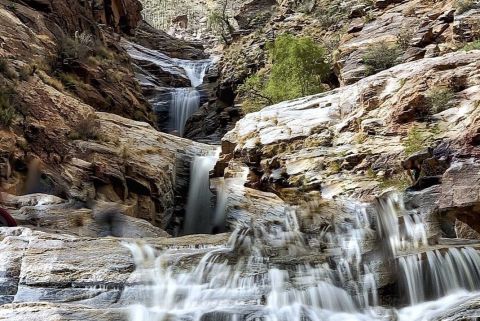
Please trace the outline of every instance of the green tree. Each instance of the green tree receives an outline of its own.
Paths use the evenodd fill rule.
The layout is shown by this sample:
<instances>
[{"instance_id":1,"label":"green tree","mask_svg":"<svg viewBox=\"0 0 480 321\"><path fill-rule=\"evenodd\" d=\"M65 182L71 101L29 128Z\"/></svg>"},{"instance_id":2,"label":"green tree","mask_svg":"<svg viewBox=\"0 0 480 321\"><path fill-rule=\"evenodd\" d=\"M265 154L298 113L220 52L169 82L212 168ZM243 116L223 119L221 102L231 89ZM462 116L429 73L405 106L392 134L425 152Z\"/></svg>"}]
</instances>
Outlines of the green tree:
<instances>
[{"instance_id":1,"label":"green tree","mask_svg":"<svg viewBox=\"0 0 480 321\"><path fill-rule=\"evenodd\" d=\"M268 75L260 72L248 78L244 84L239 88L240 95L245 99L245 103L249 108L253 106L257 109L263 105L276 103L322 92L325 89L323 83L329 75L330 67L327 61L326 53L324 48L316 43L309 37L296 37L289 34L285 34L280 36L272 43L268 47L271 64L271 69Z\"/></svg>"}]
</instances>

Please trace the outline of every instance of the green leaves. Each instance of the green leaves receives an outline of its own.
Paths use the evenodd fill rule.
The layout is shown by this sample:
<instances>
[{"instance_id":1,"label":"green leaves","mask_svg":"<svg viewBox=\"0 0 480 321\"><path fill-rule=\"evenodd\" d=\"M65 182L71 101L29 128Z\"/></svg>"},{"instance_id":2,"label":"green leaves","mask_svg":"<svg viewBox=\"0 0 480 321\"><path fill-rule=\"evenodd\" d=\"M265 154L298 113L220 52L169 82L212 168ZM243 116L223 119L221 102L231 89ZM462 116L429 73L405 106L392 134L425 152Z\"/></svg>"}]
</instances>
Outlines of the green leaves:
<instances>
[{"instance_id":1,"label":"green leaves","mask_svg":"<svg viewBox=\"0 0 480 321\"><path fill-rule=\"evenodd\" d=\"M322 92L324 89L323 81L327 79L330 71L330 67L327 61L325 50L322 46L318 45L309 37L298 37L288 34L280 35L273 43L268 44L269 56L271 63L271 69L269 75L259 72L253 76L249 77L246 81L239 89L240 93L249 101L245 102L251 107L276 103Z\"/></svg>"}]
</instances>

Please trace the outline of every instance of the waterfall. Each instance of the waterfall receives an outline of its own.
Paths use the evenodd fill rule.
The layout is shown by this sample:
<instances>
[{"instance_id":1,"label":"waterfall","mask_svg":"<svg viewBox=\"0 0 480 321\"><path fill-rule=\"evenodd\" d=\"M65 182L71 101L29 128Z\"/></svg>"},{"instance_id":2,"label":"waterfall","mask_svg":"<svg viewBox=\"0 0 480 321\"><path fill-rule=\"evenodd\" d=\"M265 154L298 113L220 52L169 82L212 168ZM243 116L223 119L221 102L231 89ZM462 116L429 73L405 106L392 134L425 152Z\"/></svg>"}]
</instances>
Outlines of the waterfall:
<instances>
[{"instance_id":1,"label":"waterfall","mask_svg":"<svg viewBox=\"0 0 480 321\"><path fill-rule=\"evenodd\" d=\"M250 224L239 224L225 244L194 249L171 248L159 251L149 247L129 244L143 285L135 289L136 304L130 306L131 321L192 320L234 321L249 320L284 321L328 321L344 320L371 321L396 320L400 321L429 320L442 311L447 311L480 294L480 254L472 247L437 248L432 249L428 242L424 218L419 214L406 210L400 195L392 193L380 197L374 207L367 204L353 202L346 204L350 218L333 224L324 232L305 235L297 218L302 214L300 208L288 207L281 213L271 212L267 207L265 213L257 214ZM208 174L215 162L214 156L196 158L192 166L192 182L187 213L188 226L193 230L208 230L208 225L215 221L210 201ZM382 272L398 276L391 281L403 287L397 295L409 299L410 307L382 305L379 295L381 280L378 271L381 264L392 264ZM221 207L226 208L229 188L241 188L225 181L221 185L225 193ZM388 247L378 246L378 241L386 243Z\"/></svg>"},{"instance_id":2,"label":"waterfall","mask_svg":"<svg viewBox=\"0 0 480 321\"><path fill-rule=\"evenodd\" d=\"M149 100L152 105L159 116L163 117L161 114L165 108L168 109L168 126L164 129L170 132L183 136L186 122L200 107L202 94L200 87L203 83L208 70L215 63L214 59L192 60L188 60L172 58L158 51L146 48L137 44L122 40L122 45L133 59L138 62L137 68L141 70L137 77L140 81L143 87L149 90L153 88L160 91L160 94L152 95ZM165 101L168 96L164 92L166 88L158 88L163 86L161 81L157 81L157 76L150 69L149 64L152 64L161 70L165 73L178 78L188 79L190 83L190 87L178 88L168 88L169 100L166 107ZM140 67L140 63L147 63L146 67Z\"/></svg>"},{"instance_id":3,"label":"waterfall","mask_svg":"<svg viewBox=\"0 0 480 321\"><path fill-rule=\"evenodd\" d=\"M191 83L191 88L176 88L171 91L170 116L171 122L173 126L173 130L177 132L179 136L183 137L186 123L191 116L199 109L201 102L201 94L198 87L203 84L204 78L208 69L213 64L211 60L192 61L188 60L172 59L176 65L184 70Z\"/></svg>"},{"instance_id":4,"label":"waterfall","mask_svg":"<svg viewBox=\"0 0 480 321\"><path fill-rule=\"evenodd\" d=\"M192 88L175 88L171 93L170 114L171 128L179 134L179 136L183 136L186 122L189 118L198 108L200 104L200 93L196 89Z\"/></svg>"},{"instance_id":5,"label":"waterfall","mask_svg":"<svg viewBox=\"0 0 480 321\"><path fill-rule=\"evenodd\" d=\"M215 218L212 203L213 194L210 189L210 172L214 167L219 157L220 149L214 155L206 156L199 156L195 157L191 165L190 183L184 226L184 234L208 234L212 232L213 225Z\"/></svg>"}]
</instances>

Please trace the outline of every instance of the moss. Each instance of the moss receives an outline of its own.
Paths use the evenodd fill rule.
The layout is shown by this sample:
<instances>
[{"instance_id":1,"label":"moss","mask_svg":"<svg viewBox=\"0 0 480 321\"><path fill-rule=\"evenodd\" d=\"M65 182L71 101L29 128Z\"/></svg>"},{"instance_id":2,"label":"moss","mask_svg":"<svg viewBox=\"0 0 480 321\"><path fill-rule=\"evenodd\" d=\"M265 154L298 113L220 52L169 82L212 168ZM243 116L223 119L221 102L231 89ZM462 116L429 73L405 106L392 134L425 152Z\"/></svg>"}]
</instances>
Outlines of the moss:
<instances>
[{"instance_id":1,"label":"moss","mask_svg":"<svg viewBox=\"0 0 480 321\"><path fill-rule=\"evenodd\" d=\"M480 39L478 40L474 40L476 41L470 42L465 44L462 49L467 52L473 50L480 50Z\"/></svg>"},{"instance_id":2,"label":"moss","mask_svg":"<svg viewBox=\"0 0 480 321\"><path fill-rule=\"evenodd\" d=\"M456 0L454 6L457 10L457 13L460 14L464 13L472 9L475 9L480 7L480 4L475 0Z\"/></svg>"},{"instance_id":3,"label":"moss","mask_svg":"<svg viewBox=\"0 0 480 321\"><path fill-rule=\"evenodd\" d=\"M383 189L391 188L395 188L396 190L403 191L410 186L411 181L410 180L408 176L404 174L398 174L388 178L384 178L384 179L380 181L379 187Z\"/></svg>"}]
</instances>

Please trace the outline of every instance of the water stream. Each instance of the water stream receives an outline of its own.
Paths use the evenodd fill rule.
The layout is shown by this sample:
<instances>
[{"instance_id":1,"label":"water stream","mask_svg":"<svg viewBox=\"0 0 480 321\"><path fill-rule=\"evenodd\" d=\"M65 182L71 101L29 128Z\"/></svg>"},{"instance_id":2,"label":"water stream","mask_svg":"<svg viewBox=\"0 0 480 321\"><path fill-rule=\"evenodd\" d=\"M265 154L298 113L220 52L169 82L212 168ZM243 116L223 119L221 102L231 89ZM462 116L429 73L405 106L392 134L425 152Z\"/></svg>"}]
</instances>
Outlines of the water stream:
<instances>
[{"instance_id":1,"label":"water stream","mask_svg":"<svg viewBox=\"0 0 480 321\"><path fill-rule=\"evenodd\" d=\"M182 234L206 234L225 231L225 225L228 220L231 231L229 239L225 244L205 246L195 244L196 249L172 247L160 252L145 244L126 244L135 259L138 279L135 287L125 289L135 303L129 308L131 321L285 321L394 320L405 321L441 320L444 312L457 308L472 299L480 299L480 256L477 251L478 245L441 245L434 236L428 219L421 213L406 210L401 194L390 192L378 198L373 205L344 200L349 210L347 217L320 231L304 233L300 219L305 216L300 208L285 206L283 211L277 212L267 206L260 212L251 213L244 209L241 216L228 216L231 200L236 199L235 210L258 200L246 197L244 187L247 172L240 170L238 177L221 179L215 182L217 194L215 206L211 189L210 173L218 159L218 153L196 157L192 160L190 185ZM190 61L173 59L154 51L136 46L128 49L134 59L149 61L173 73L185 75L190 81L191 88L170 88L169 113L170 129L183 137L188 118L199 108L201 97L199 88L212 61ZM152 105L158 106L162 98L157 97ZM474 315L464 315L463 320L470 320ZM321 207L313 215L322 216Z\"/></svg>"},{"instance_id":2,"label":"water stream","mask_svg":"<svg viewBox=\"0 0 480 321\"><path fill-rule=\"evenodd\" d=\"M185 125L188 120L199 108L201 104L202 92L199 87L203 84L206 74L209 69L214 63L214 59L194 60L174 59L158 51L149 49L137 44L131 43L123 40L122 44L133 59L138 62L137 66L141 71L138 77L143 87L150 89L153 87L161 93L151 96L150 102L159 116L167 108L168 120L167 125L163 129L168 132L183 136L185 132ZM155 80L160 77L152 72L149 65L152 64L168 76L167 78L175 77L190 82L190 87L170 88L158 88L163 85ZM140 63L146 64L147 67L139 67Z\"/></svg>"},{"instance_id":3,"label":"water stream","mask_svg":"<svg viewBox=\"0 0 480 321\"><path fill-rule=\"evenodd\" d=\"M144 285L138 289L144 299L130 308L130 321L164 321L168 320L217 321L264 320L268 321L373 320L435 320L442 313L480 295L480 256L474 247L438 247L428 245L425 225L421 218L405 219L412 214L404 210L401 196L393 193L379 200L373 208L366 204L353 204L354 215L331 231L313 236L302 233L298 219L298 209L286 208L283 214L270 221L257 220L249 226L240 225L233 231L227 244L204 249L206 253L200 258L185 256L179 264L178 249L173 248L159 253L147 246L128 245L134 256L141 259L136 262ZM387 303L378 295L382 283L397 284L400 293L393 293L398 297L408 297L409 302L393 305ZM198 160L197 166L210 168L212 161ZM389 267L383 271L383 281L379 274L379 266L386 263ZM147 267L147 257L155 263Z\"/></svg>"}]
</instances>

